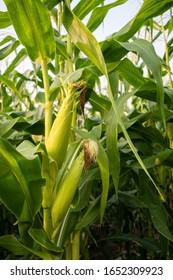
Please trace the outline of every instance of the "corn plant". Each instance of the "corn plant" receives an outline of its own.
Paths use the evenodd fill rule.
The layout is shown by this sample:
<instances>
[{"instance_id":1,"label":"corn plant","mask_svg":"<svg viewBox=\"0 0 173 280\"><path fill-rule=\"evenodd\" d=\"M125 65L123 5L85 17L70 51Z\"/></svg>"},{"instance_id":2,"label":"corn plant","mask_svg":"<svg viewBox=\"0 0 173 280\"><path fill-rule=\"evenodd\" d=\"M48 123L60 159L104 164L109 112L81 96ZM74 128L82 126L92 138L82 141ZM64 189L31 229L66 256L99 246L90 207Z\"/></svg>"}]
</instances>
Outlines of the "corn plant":
<instances>
[{"instance_id":1,"label":"corn plant","mask_svg":"<svg viewBox=\"0 0 173 280\"><path fill-rule=\"evenodd\" d=\"M172 51L172 1L145 0L134 18L120 30L101 42L97 41L93 33L104 20L109 10L127 2L127 0L118 0L109 4L101 0L91 0L89 6L86 0L81 0L72 8L73 1L63 0L56 1L52 0L3 0L8 10L0 13L0 28L14 27L16 36L8 35L1 40L0 57L2 61L9 59L9 64L0 76L1 89L0 160L0 197L3 216L9 215L15 225L8 230L5 218L3 219L6 230L0 235L0 246L4 249L3 258L55 259L83 259L100 257L91 252L97 242L98 254L102 254L100 248L111 240L115 244L125 242L123 249L128 251L131 244L136 244L144 250L147 258L170 258L172 253L173 229L171 214L172 200L172 85L171 59ZM165 51L163 59L157 55L154 45L162 35L164 39ZM31 70L21 73L17 67L26 59L30 60ZM109 236L98 235L97 226L105 232L105 227L110 228ZM119 251L119 256L107 254L103 258L123 258L123 252ZM165 12L169 12L168 21L164 21ZM106 84L102 85L101 76L105 76ZM86 16L89 17L87 24L82 23ZM130 59L132 54L136 56L135 62Z\"/></svg>"}]
</instances>

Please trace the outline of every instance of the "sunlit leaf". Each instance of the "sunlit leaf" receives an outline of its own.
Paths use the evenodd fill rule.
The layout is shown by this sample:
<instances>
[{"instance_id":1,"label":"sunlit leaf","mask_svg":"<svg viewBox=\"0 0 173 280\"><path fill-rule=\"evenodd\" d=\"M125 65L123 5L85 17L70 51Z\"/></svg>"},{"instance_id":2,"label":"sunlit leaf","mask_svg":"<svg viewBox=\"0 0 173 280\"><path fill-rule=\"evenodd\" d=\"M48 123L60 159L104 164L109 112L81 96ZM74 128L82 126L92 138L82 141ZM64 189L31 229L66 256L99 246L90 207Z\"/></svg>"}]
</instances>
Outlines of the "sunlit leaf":
<instances>
[{"instance_id":1,"label":"sunlit leaf","mask_svg":"<svg viewBox=\"0 0 173 280\"><path fill-rule=\"evenodd\" d=\"M113 8L126 2L128 1L126 0L119 0L110 4L104 5L100 7L95 8L92 13L87 24L88 29L92 32L102 23L109 10Z\"/></svg>"},{"instance_id":2,"label":"sunlit leaf","mask_svg":"<svg viewBox=\"0 0 173 280\"><path fill-rule=\"evenodd\" d=\"M102 53L99 45L97 41L93 35L79 19L79 18L74 15L67 6L66 4L65 6L63 18L63 23L66 29L71 36L75 44L79 49L83 51L85 55L89 57L92 62L97 66L100 71L104 74L107 72L104 61Z\"/></svg>"},{"instance_id":3,"label":"sunlit leaf","mask_svg":"<svg viewBox=\"0 0 173 280\"><path fill-rule=\"evenodd\" d=\"M157 87L157 100L160 111L161 112L162 120L164 124L164 126L166 126L165 122L164 103L164 90L162 80L161 68L161 64L159 59L152 44L145 40L141 39L137 40L136 40L131 43L120 43L122 46L130 51L134 51L139 53L140 57L143 59L146 64L151 70L155 79Z\"/></svg>"},{"instance_id":4,"label":"sunlit leaf","mask_svg":"<svg viewBox=\"0 0 173 280\"><path fill-rule=\"evenodd\" d=\"M75 129L76 132L84 139L90 139L95 141L98 145L98 154L96 158L100 171L102 182L102 190L100 208L100 220L102 221L104 214L107 200L109 185L109 162L106 154L102 146L98 140L90 133L87 132L83 130Z\"/></svg>"},{"instance_id":5,"label":"sunlit leaf","mask_svg":"<svg viewBox=\"0 0 173 280\"><path fill-rule=\"evenodd\" d=\"M126 41L134 35L140 28L146 20L157 16L164 13L164 12L172 7L173 7L173 3L172 0L163 0L165 1L159 0L145 0L139 11L135 17L131 20L118 32L113 36L116 40L122 41Z\"/></svg>"},{"instance_id":6,"label":"sunlit leaf","mask_svg":"<svg viewBox=\"0 0 173 280\"><path fill-rule=\"evenodd\" d=\"M82 19L90 13L88 12L91 12L94 8L98 6L98 5L103 3L103 0L92 0L88 2L89 1L81 0L75 7L73 10L74 14L81 19Z\"/></svg>"},{"instance_id":7,"label":"sunlit leaf","mask_svg":"<svg viewBox=\"0 0 173 280\"><path fill-rule=\"evenodd\" d=\"M11 21L9 15L7 11L5 12L0 11L0 28L5 28L11 25Z\"/></svg>"},{"instance_id":8,"label":"sunlit leaf","mask_svg":"<svg viewBox=\"0 0 173 280\"><path fill-rule=\"evenodd\" d=\"M39 62L46 59L48 63L48 61L54 58L55 52L55 44L53 32L49 12L45 6L44 6L40 0L34 0L36 1L28 0L20 0L16 1L8 0L4 0L6 5L14 28L20 41L26 48L31 60Z\"/></svg>"}]
</instances>

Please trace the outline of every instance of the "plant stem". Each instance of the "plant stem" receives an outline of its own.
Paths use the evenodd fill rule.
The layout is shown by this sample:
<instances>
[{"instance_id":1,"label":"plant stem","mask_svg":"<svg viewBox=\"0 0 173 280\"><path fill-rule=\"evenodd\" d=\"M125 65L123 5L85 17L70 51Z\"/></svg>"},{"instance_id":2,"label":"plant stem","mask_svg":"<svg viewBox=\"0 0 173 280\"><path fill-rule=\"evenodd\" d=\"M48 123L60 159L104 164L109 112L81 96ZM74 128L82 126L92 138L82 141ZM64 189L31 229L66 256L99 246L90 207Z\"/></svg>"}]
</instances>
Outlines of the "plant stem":
<instances>
[{"instance_id":1,"label":"plant stem","mask_svg":"<svg viewBox=\"0 0 173 280\"><path fill-rule=\"evenodd\" d=\"M172 80L170 67L169 62L169 50L167 42L167 37L165 31L164 25L163 23L163 19L161 15L162 30L163 35L164 39L165 47L165 56L166 64L167 68L166 68L169 80L170 86L170 88L173 88L173 84Z\"/></svg>"},{"instance_id":2,"label":"plant stem","mask_svg":"<svg viewBox=\"0 0 173 280\"><path fill-rule=\"evenodd\" d=\"M47 144L47 142L50 131L52 124L52 103L49 99L49 79L48 72L47 63L46 59L43 59L42 62L42 69L43 79L45 94L45 144Z\"/></svg>"},{"instance_id":3,"label":"plant stem","mask_svg":"<svg viewBox=\"0 0 173 280\"><path fill-rule=\"evenodd\" d=\"M61 29L62 17L62 6L60 2L58 5L58 16L57 29L59 33L61 33Z\"/></svg>"},{"instance_id":4,"label":"plant stem","mask_svg":"<svg viewBox=\"0 0 173 280\"><path fill-rule=\"evenodd\" d=\"M73 72L73 52L72 47L71 38L69 34L67 34L67 48L68 62L68 71L69 73Z\"/></svg>"},{"instance_id":5,"label":"plant stem","mask_svg":"<svg viewBox=\"0 0 173 280\"><path fill-rule=\"evenodd\" d=\"M43 222L43 227L45 231L50 238L51 234L51 213L50 208L43 208L43 219L44 217Z\"/></svg>"},{"instance_id":6,"label":"plant stem","mask_svg":"<svg viewBox=\"0 0 173 280\"><path fill-rule=\"evenodd\" d=\"M79 260L80 258L80 231L78 230L79 231L75 231L73 236L72 245L72 260Z\"/></svg>"},{"instance_id":7,"label":"plant stem","mask_svg":"<svg viewBox=\"0 0 173 280\"><path fill-rule=\"evenodd\" d=\"M48 138L52 124L52 102L49 101L49 79L48 72L47 63L46 59L43 59L42 62L42 71L43 79L45 94L45 145L47 144ZM49 186L47 183L43 191L43 225L44 229L50 238L51 234L51 214L49 204L48 206L50 199L51 195Z\"/></svg>"},{"instance_id":8,"label":"plant stem","mask_svg":"<svg viewBox=\"0 0 173 280\"><path fill-rule=\"evenodd\" d=\"M72 250L71 245L71 241L70 237L67 243L66 242L65 251L65 256L66 260L72 260Z\"/></svg>"}]
</instances>

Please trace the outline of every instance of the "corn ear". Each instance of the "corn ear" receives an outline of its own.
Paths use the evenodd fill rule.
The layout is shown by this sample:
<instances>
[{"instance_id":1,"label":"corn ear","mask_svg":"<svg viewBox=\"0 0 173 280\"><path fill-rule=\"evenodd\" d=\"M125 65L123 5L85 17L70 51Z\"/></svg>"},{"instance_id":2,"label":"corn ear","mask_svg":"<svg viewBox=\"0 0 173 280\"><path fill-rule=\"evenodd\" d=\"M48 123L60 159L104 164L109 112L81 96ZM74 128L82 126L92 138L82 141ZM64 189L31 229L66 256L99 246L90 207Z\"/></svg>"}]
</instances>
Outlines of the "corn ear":
<instances>
[{"instance_id":1,"label":"corn ear","mask_svg":"<svg viewBox=\"0 0 173 280\"><path fill-rule=\"evenodd\" d=\"M84 155L82 151L81 153L76 159L71 166L69 170L58 189L56 195L56 197L53 203L51 212L52 218L52 225L54 230L57 228L59 224L65 216L69 207L72 202L75 195L82 172L84 164Z\"/></svg>"},{"instance_id":2,"label":"corn ear","mask_svg":"<svg viewBox=\"0 0 173 280\"><path fill-rule=\"evenodd\" d=\"M59 168L62 164L66 153L70 135L71 129L72 114L73 104L73 96L71 95L65 98L61 106L57 116L52 126L48 139L46 147L48 152L53 159L57 162Z\"/></svg>"},{"instance_id":3,"label":"corn ear","mask_svg":"<svg viewBox=\"0 0 173 280\"><path fill-rule=\"evenodd\" d=\"M78 82L77 82L66 85L64 84L63 86L66 96L61 106L57 116L52 126L46 145L47 150L50 155L57 163L59 168L60 168L64 160L66 153L70 137L71 131L71 127L73 112L73 108L74 102L81 93L81 92L86 91L86 89L87 83L82 81Z\"/></svg>"}]
</instances>

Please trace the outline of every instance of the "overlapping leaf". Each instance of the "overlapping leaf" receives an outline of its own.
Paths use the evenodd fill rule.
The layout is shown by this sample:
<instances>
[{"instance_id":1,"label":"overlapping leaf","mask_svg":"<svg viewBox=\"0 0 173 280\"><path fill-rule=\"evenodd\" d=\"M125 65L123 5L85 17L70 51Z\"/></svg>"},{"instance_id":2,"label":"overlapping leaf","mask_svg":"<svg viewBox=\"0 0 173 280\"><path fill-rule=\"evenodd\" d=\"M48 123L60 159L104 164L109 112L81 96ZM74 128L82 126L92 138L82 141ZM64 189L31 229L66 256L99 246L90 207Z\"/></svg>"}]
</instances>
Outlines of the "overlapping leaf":
<instances>
[{"instance_id":1,"label":"overlapping leaf","mask_svg":"<svg viewBox=\"0 0 173 280\"><path fill-rule=\"evenodd\" d=\"M7 11L5 12L0 11L0 28L5 28L11 25L11 21L9 15Z\"/></svg>"},{"instance_id":2,"label":"overlapping leaf","mask_svg":"<svg viewBox=\"0 0 173 280\"><path fill-rule=\"evenodd\" d=\"M118 32L113 36L116 40L122 41L126 41L134 35L140 28L146 20L154 17L164 13L164 12L172 7L173 7L173 3L172 0L163 0L165 1L159 0L145 0L139 11L135 17L131 20Z\"/></svg>"},{"instance_id":3,"label":"overlapping leaf","mask_svg":"<svg viewBox=\"0 0 173 280\"><path fill-rule=\"evenodd\" d=\"M123 4L128 1L126 0L119 0L110 4L104 5L100 7L95 8L92 13L87 24L88 29L92 32L102 23L109 10L119 5Z\"/></svg>"},{"instance_id":4,"label":"overlapping leaf","mask_svg":"<svg viewBox=\"0 0 173 280\"><path fill-rule=\"evenodd\" d=\"M20 0L16 1L8 0L4 0L6 5L14 28L20 41L26 48L31 60L35 61L40 62L44 60L48 61L54 58L55 52L55 44L53 31L51 22L49 12L45 6L44 6L40 0L34 0L36 1L28 0Z\"/></svg>"},{"instance_id":5,"label":"overlapping leaf","mask_svg":"<svg viewBox=\"0 0 173 280\"><path fill-rule=\"evenodd\" d=\"M2 201L9 210L15 215L17 219L22 220L27 217L28 221L31 222L33 217L37 213L40 208L42 197L41 187L43 186L44 182L41 176L41 170L40 163L38 157L36 157L32 160L28 160L19 153L4 139L0 138L0 196ZM16 199L11 199L13 197ZM24 209L26 210L24 213Z\"/></svg>"}]
</instances>

